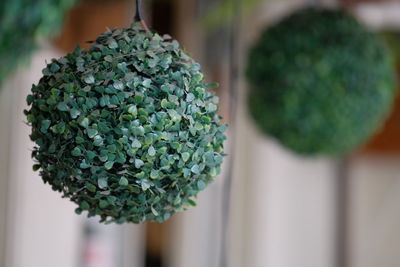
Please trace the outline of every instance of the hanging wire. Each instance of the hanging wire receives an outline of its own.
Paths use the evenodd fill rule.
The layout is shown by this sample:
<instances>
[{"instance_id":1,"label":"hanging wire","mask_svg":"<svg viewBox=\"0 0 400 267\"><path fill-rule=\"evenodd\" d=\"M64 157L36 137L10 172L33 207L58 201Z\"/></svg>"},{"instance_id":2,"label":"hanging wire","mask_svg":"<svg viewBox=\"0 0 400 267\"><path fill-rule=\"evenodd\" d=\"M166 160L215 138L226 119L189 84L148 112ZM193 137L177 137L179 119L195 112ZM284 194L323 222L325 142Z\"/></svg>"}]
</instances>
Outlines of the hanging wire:
<instances>
[{"instance_id":1,"label":"hanging wire","mask_svg":"<svg viewBox=\"0 0 400 267\"><path fill-rule=\"evenodd\" d=\"M229 132L230 146L228 158L228 166L224 182L222 196L222 207L221 230L221 236L220 259L219 267L228 267L228 245L229 241L228 238L231 195L234 171L234 163L236 132L235 127L238 99L240 62L239 62L240 34L241 4L241 0L232 0L232 6L233 17L229 32L230 59L229 70L229 118L230 124L229 126L230 130Z\"/></svg>"},{"instance_id":2,"label":"hanging wire","mask_svg":"<svg viewBox=\"0 0 400 267\"><path fill-rule=\"evenodd\" d=\"M140 22L144 30L149 31L149 29L142 16L142 1L140 0L136 0L136 12L134 17L134 21L136 22Z\"/></svg>"}]
</instances>

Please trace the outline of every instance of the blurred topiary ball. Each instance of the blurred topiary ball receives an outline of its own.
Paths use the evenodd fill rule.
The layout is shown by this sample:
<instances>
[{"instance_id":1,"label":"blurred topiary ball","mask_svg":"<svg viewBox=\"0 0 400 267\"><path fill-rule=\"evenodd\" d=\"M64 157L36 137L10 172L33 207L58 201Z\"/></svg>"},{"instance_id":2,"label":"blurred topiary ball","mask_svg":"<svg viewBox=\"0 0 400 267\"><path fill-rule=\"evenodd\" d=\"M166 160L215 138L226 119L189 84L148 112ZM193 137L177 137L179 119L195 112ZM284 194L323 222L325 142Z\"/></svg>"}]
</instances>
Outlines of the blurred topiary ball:
<instances>
[{"instance_id":1,"label":"blurred topiary ball","mask_svg":"<svg viewBox=\"0 0 400 267\"><path fill-rule=\"evenodd\" d=\"M340 10L329 10L313 8L308 8L299 11L288 17L276 25L265 30L257 44L251 49L248 61L247 74L251 89L249 95L249 108L251 115L263 132L274 137L286 147L301 154L328 154L335 155L348 152L366 141L382 123L392 105L395 94L394 68L390 54L378 36L370 32L350 15Z\"/></svg>"},{"instance_id":2,"label":"blurred topiary ball","mask_svg":"<svg viewBox=\"0 0 400 267\"><path fill-rule=\"evenodd\" d=\"M88 51L78 49L58 60L53 59L43 71L44 75L37 85L32 86L32 94L26 99L31 108L26 113L28 121L32 124L31 138L36 144L32 154L38 163L33 169L41 169L40 173L44 181L79 205L77 212L88 211L89 216L101 215L101 221L122 223L127 222L137 223L149 220L163 222L174 213L194 204L193 198L210 183L219 172L222 161L225 125L221 125L217 110L218 98L208 90L198 64L179 48L178 42L140 29L136 24L128 28L112 30L100 35Z\"/></svg>"},{"instance_id":3,"label":"blurred topiary ball","mask_svg":"<svg viewBox=\"0 0 400 267\"><path fill-rule=\"evenodd\" d=\"M60 28L64 17L64 13L70 9L78 0L1 0L0 5L0 85L15 69L22 61L29 61L30 55L35 48L39 40L53 36Z\"/></svg>"}]
</instances>

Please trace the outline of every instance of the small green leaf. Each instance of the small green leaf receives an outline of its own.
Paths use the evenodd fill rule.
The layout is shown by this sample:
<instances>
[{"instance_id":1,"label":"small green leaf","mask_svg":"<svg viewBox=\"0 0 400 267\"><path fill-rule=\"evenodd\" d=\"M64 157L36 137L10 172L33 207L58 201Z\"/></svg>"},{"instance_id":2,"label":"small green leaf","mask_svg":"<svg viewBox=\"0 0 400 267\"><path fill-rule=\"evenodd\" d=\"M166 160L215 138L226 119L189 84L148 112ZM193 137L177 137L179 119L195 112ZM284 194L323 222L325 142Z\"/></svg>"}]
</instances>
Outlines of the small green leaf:
<instances>
[{"instance_id":1,"label":"small green leaf","mask_svg":"<svg viewBox=\"0 0 400 267\"><path fill-rule=\"evenodd\" d=\"M95 81L94 76L91 74L90 74L84 78L85 83L89 84L93 84Z\"/></svg>"},{"instance_id":2,"label":"small green leaf","mask_svg":"<svg viewBox=\"0 0 400 267\"><path fill-rule=\"evenodd\" d=\"M81 144L85 142L85 138L84 140L81 136L77 136L75 139L75 141L77 144Z\"/></svg>"},{"instance_id":3,"label":"small green leaf","mask_svg":"<svg viewBox=\"0 0 400 267\"><path fill-rule=\"evenodd\" d=\"M64 102L61 102L57 104L57 109L61 111L68 111L69 109L68 105Z\"/></svg>"},{"instance_id":4,"label":"small green leaf","mask_svg":"<svg viewBox=\"0 0 400 267\"><path fill-rule=\"evenodd\" d=\"M155 170L151 170L150 174L150 178L155 179L157 179L159 176L159 171Z\"/></svg>"},{"instance_id":5,"label":"small green leaf","mask_svg":"<svg viewBox=\"0 0 400 267\"><path fill-rule=\"evenodd\" d=\"M153 206L151 206L151 210L154 216L159 216L159 213L155 210Z\"/></svg>"},{"instance_id":6,"label":"small green leaf","mask_svg":"<svg viewBox=\"0 0 400 267\"><path fill-rule=\"evenodd\" d=\"M101 97L99 103L101 107L103 107L109 105L110 105L110 98L108 95L106 96Z\"/></svg>"},{"instance_id":7,"label":"small green leaf","mask_svg":"<svg viewBox=\"0 0 400 267\"><path fill-rule=\"evenodd\" d=\"M93 139L94 139L93 144L95 146L99 146L99 147L103 145L103 138L99 135L95 135Z\"/></svg>"},{"instance_id":8,"label":"small green leaf","mask_svg":"<svg viewBox=\"0 0 400 267\"><path fill-rule=\"evenodd\" d=\"M135 163L134 164L136 168L141 168L144 164L144 162L140 159L135 159Z\"/></svg>"},{"instance_id":9,"label":"small green leaf","mask_svg":"<svg viewBox=\"0 0 400 267\"><path fill-rule=\"evenodd\" d=\"M187 103L188 102L192 102L195 98L194 94L190 93L189 93L186 98Z\"/></svg>"},{"instance_id":10,"label":"small green leaf","mask_svg":"<svg viewBox=\"0 0 400 267\"><path fill-rule=\"evenodd\" d=\"M199 174L200 172L199 165L196 164L192 166L191 171L192 172L196 174Z\"/></svg>"},{"instance_id":11,"label":"small green leaf","mask_svg":"<svg viewBox=\"0 0 400 267\"><path fill-rule=\"evenodd\" d=\"M169 104L168 100L164 99L161 101L161 107L163 108L167 108L168 102Z\"/></svg>"},{"instance_id":12,"label":"small green leaf","mask_svg":"<svg viewBox=\"0 0 400 267\"><path fill-rule=\"evenodd\" d=\"M109 170L113 167L114 163L113 161L107 161L104 165L104 167L108 170Z\"/></svg>"},{"instance_id":13,"label":"small green leaf","mask_svg":"<svg viewBox=\"0 0 400 267\"><path fill-rule=\"evenodd\" d=\"M118 90L123 90L124 88L124 84L120 81L114 81L113 87Z\"/></svg>"},{"instance_id":14,"label":"small green leaf","mask_svg":"<svg viewBox=\"0 0 400 267\"><path fill-rule=\"evenodd\" d=\"M42 133L46 133L48 128L50 127L51 123L51 121L49 120L42 120L41 122L41 126L40 130Z\"/></svg>"},{"instance_id":15,"label":"small green leaf","mask_svg":"<svg viewBox=\"0 0 400 267\"><path fill-rule=\"evenodd\" d=\"M141 148L142 146L141 142L137 139L134 139L132 142L132 148Z\"/></svg>"},{"instance_id":16,"label":"small green leaf","mask_svg":"<svg viewBox=\"0 0 400 267\"><path fill-rule=\"evenodd\" d=\"M110 62L110 64L113 60L112 56L110 55L108 55L104 57L104 59L106 62Z\"/></svg>"},{"instance_id":17,"label":"small green leaf","mask_svg":"<svg viewBox=\"0 0 400 267\"><path fill-rule=\"evenodd\" d=\"M153 141L154 141L152 136L146 136L144 141L146 145L149 145L153 143Z\"/></svg>"},{"instance_id":18,"label":"small green leaf","mask_svg":"<svg viewBox=\"0 0 400 267\"><path fill-rule=\"evenodd\" d=\"M75 119L80 115L80 111L74 108L70 110L70 114L71 118Z\"/></svg>"},{"instance_id":19,"label":"small green leaf","mask_svg":"<svg viewBox=\"0 0 400 267\"><path fill-rule=\"evenodd\" d=\"M72 151L71 153L72 155L78 157L76 156L81 156L82 154L82 153L79 147L75 147Z\"/></svg>"},{"instance_id":20,"label":"small green leaf","mask_svg":"<svg viewBox=\"0 0 400 267\"><path fill-rule=\"evenodd\" d=\"M138 179L143 179L145 176L146 175L145 172L142 171L138 173L134 176Z\"/></svg>"},{"instance_id":21,"label":"small green leaf","mask_svg":"<svg viewBox=\"0 0 400 267\"><path fill-rule=\"evenodd\" d=\"M56 144L54 143L52 143L48 149L49 154L50 153L54 153L56 150Z\"/></svg>"},{"instance_id":22,"label":"small green leaf","mask_svg":"<svg viewBox=\"0 0 400 267\"><path fill-rule=\"evenodd\" d=\"M127 186L129 183L128 179L124 177L121 177L119 181L119 185L122 186Z\"/></svg>"},{"instance_id":23,"label":"small green leaf","mask_svg":"<svg viewBox=\"0 0 400 267\"><path fill-rule=\"evenodd\" d=\"M134 135L143 136L145 132L144 128L143 126L140 126L133 128L133 133Z\"/></svg>"},{"instance_id":24,"label":"small green leaf","mask_svg":"<svg viewBox=\"0 0 400 267\"><path fill-rule=\"evenodd\" d=\"M129 113L134 116L138 115L137 114L137 109L136 105L131 105L130 107L129 105L128 112Z\"/></svg>"},{"instance_id":25,"label":"small green leaf","mask_svg":"<svg viewBox=\"0 0 400 267\"><path fill-rule=\"evenodd\" d=\"M185 152L181 154L182 158L183 161L186 162L187 162L190 157L190 153L186 152Z\"/></svg>"},{"instance_id":26,"label":"small green leaf","mask_svg":"<svg viewBox=\"0 0 400 267\"><path fill-rule=\"evenodd\" d=\"M181 116L176 110L170 109L169 111L168 109L168 114L169 114L173 122L179 122L181 120Z\"/></svg>"},{"instance_id":27,"label":"small green leaf","mask_svg":"<svg viewBox=\"0 0 400 267\"><path fill-rule=\"evenodd\" d=\"M118 44L115 39L109 39L108 43L108 47L111 49L115 49L118 48Z\"/></svg>"},{"instance_id":28,"label":"small green leaf","mask_svg":"<svg viewBox=\"0 0 400 267\"><path fill-rule=\"evenodd\" d=\"M86 128L89 126L89 119L87 118L83 118L79 124L83 127Z\"/></svg>"},{"instance_id":29,"label":"small green leaf","mask_svg":"<svg viewBox=\"0 0 400 267\"><path fill-rule=\"evenodd\" d=\"M150 87L152 81L150 80L152 79L144 79L144 81L142 83L143 86L147 88Z\"/></svg>"},{"instance_id":30,"label":"small green leaf","mask_svg":"<svg viewBox=\"0 0 400 267\"><path fill-rule=\"evenodd\" d=\"M117 198L114 196L108 196L107 199L109 203L114 204L116 202Z\"/></svg>"},{"instance_id":31,"label":"small green leaf","mask_svg":"<svg viewBox=\"0 0 400 267\"><path fill-rule=\"evenodd\" d=\"M188 199L188 203L192 206L196 206L197 205L195 201L192 199Z\"/></svg>"},{"instance_id":32,"label":"small green leaf","mask_svg":"<svg viewBox=\"0 0 400 267\"><path fill-rule=\"evenodd\" d=\"M100 200L99 203L99 207L103 209L108 207L109 203L108 202L104 200Z\"/></svg>"},{"instance_id":33,"label":"small green leaf","mask_svg":"<svg viewBox=\"0 0 400 267\"><path fill-rule=\"evenodd\" d=\"M206 111L209 112L215 112L217 110L217 106L216 105L212 103L208 103L206 106Z\"/></svg>"},{"instance_id":34,"label":"small green leaf","mask_svg":"<svg viewBox=\"0 0 400 267\"><path fill-rule=\"evenodd\" d=\"M161 90L167 93L170 93L170 86L168 84L164 84L162 85L161 86Z\"/></svg>"},{"instance_id":35,"label":"small green leaf","mask_svg":"<svg viewBox=\"0 0 400 267\"><path fill-rule=\"evenodd\" d=\"M86 201L82 201L80 204L80 208L83 210L89 210L90 208L89 203Z\"/></svg>"},{"instance_id":36,"label":"small green leaf","mask_svg":"<svg viewBox=\"0 0 400 267\"><path fill-rule=\"evenodd\" d=\"M92 161L96 156L96 153L92 151L87 151L86 153L86 157L90 160L88 161Z\"/></svg>"},{"instance_id":37,"label":"small green leaf","mask_svg":"<svg viewBox=\"0 0 400 267\"><path fill-rule=\"evenodd\" d=\"M122 71L125 72L129 71L128 67L127 69L127 64L126 62L122 62L117 64L117 68Z\"/></svg>"},{"instance_id":38,"label":"small green leaf","mask_svg":"<svg viewBox=\"0 0 400 267\"><path fill-rule=\"evenodd\" d=\"M203 182L205 181L200 180L197 182L197 186L199 190L203 190L206 186L207 185Z\"/></svg>"},{"instance_id":39,"label":"small green leaf","mask_svg":"<svg viewBox=\"0 0 400 267\"><path fill-rule=\"evenodd\" d=\"M103 178L99 178L98 181L98 186L100 189L104 189L108 187L108 183L107 178L101 177Z\"/></svg>"},{"instance_id":40,"label":"small green leaf","mask_svg":"<svg viewBox=\"0 0 400 267\"><path fill-rule=\"evenodd\" d=\"M89 184L86 185L87 190L90 192L96 192L97 190L96 186L94 186L94 185L89 183Z\"/></svg>"},{"instance_id":41,"label":"small green leaf","mask_svg":"<svg viewBox=\"0 0 400 267\"><path fill-rule=\"evenodd\" d=\"M34 172L35 171L36 171L40 169L41 167L41 165L39 164L34 164L32 168Z\"/></svg>"},{"instance_id":42,"label":"small green leaf","mask_svg":"<svg viewBox=\"0 0 400 267\"><path fill-rule=\"evenodd\" d=\"M155 156L156 155L156 151L154 147L152 146L150 146L148 150L148 155L151 156Z\"/></svg>"},{"instance_id":43,"label":"small green leaf","mask_svg":"<svg viewBox=\"0 0 400 267\"><path fill-rule=\"evenodd\" d=\"M86 161L84 158L80 164L80 168L82 169L86 169L91 167L90 166Z\"/></svg>"},{"instance_id":44,"label":"small green leaf","mask_svg":"<svg viewBox=\"0 0 400 267\"><path fill-rule=\"evenodd\" d=\"M58 64L54 63L52 63L50 67L50 69L53 73L59 71L60 70L60 66Z\"/></svg>"},{"instance_id":45,"label":"small green leaf","mask_svg":"<svg viewBox=\"0 0 400 267\"><path fill-rule=\"evenodd\" d=\"M190 169L184 168L183 171L183 177L187 178L188 176L189 178L190 172L191 174Z\"/></svg>"},{"instance_id":46,"label":"small green leaf","mask_svg":"<svg viewBox=\"0 0 400 267\"><path fill-rule=\"evenodd\" d=\"M127 81L128 82L133 80L135 76L136 75L132 72L127 72L129 73L126 73L124 78L126 82Z\"/></svg>"},{"instance_id":47,"label":"small green leaf","mask_svg":"<svg viewBox=\"0 0 400 267\"><path fill-rule=\"evenodd\" d=\"M171 146L173 149L177 149L181 146L179 142L173 142L172 141Z\"/></svg>"},{"instance_id":48,"label":"small green leaf","mask_svg":"<svg viewBox=\"0 0 400 267\"><path fill-rule=\"evenodd\" d=\"M87 92L91 91L91 86L87 85L89 86L85 86L83 89L83 91Z\"/></svg>"},{"instance_id":49,"label":"small green leaf","mask_svg":"<svg viewBox=\"0 0 400 267\"><path fill-rule=\"evenodd\" d=\"M142 179L140 182L141 186L143 191L145 191L151 187L152 183L150 180L146 179Z\"/></svg>"},{"instance_id":50,"label":"small green leaf","mask_svg":"<svg viewBox=\"0 0 400 267\"><path fill-rule=\"evenodd\" d=\"M94 136L98 134L98 133L97 129L95 129L89 128L91 129L87 129L87 133L89 138L93 138Z\"/></svg>"}]
</instances>

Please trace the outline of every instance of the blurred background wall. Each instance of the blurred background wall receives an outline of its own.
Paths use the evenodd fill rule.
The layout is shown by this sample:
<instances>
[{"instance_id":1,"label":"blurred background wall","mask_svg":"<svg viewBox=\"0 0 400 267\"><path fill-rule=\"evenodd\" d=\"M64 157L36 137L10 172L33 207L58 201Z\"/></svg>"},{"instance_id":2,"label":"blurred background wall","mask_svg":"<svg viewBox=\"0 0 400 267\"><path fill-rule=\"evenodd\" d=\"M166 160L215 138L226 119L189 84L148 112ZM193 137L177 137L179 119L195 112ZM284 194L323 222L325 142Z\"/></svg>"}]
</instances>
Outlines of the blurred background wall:
<instances>
[{"instance_id":1,"label":"blurred background wall","mask_svg":"<svg viewBox=\"0 0 400 267\"><path fill-rule=\"evenodd\" d=\"M249 12L234 19L235 24L209 30L200 22L218 4L218 0L161 0L145 1L146 20L155 29L163 33L170 33L202 64L209 81L218 81L221 85L217 92L222 101L221 113L227 122L235 119L236 140L228 142L228 154L231 146L235 146L234 174L228 225L221 225L223 211L222 198L228 165L216 182L199 195L198 206L175 216L165 224L150 223L143 225L99 225L96 221L75 215L73 205L43 184L37 174L31 171L29 128L25 125L22 111L25 107L25 97L32 83L37 82L45 61L71 50L78 42L85 47L85 40L92 40L107 27L119 27L129 24L134 12L134 1L84 0L69 13L61 35L50 43L45 43L33 57L29 66L21 69L3 85L0 96L0 264L5 267L48 266L83 267L215 267L220 266L221 248L221 231L226 228L228 232L227 253L229 267L362 267L375 266L394 267L400 265L400 256L397 252L400 242L400 212L397 206L400 196L400 162L399 151L400 113L397 107L383 130L365 147L346 159L316 158L302 158L287 151L274 141L261 135L253 125L245 106L247 85L242 75L238 80L239 96L236 106L230 106L232 33L236 31L233 42L237 42L240 67L245 66L247 49L258 37L264 26L273 23L296 8L314 3L332 6L342 5L351 10L373 29L398 31L400 27L399 17L389 14L400 14L400 7L396 1L349 1L263 0ZM237 118L229 117L229 109L236 109Z\"/></svg>"}]
</instances>

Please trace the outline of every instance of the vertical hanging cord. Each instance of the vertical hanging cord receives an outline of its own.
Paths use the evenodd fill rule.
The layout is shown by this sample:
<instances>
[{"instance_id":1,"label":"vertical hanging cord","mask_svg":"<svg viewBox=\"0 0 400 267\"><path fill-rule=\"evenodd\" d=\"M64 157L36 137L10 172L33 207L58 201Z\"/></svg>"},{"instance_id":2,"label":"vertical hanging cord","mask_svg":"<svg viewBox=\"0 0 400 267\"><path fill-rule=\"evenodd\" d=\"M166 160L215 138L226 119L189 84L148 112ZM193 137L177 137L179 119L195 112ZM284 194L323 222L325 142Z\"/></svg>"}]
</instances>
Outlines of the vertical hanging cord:
<instances>
[{"instance_id":1,"label":"vertical hanging cord","mask_svg":"<svg viewBox=\"0 0 400 267\"><path fill-rule=\"evenodd\" d=\"M136 0L136 12L134 17L134 21L136 22L140 22L144 30L149 31L149 29L147 25L142 17L142 9L141 11L142 5L142 1L140 0Z\"/></svg>"},{"instance_id":2,"label":"vertical hanging cord","mask_svg":"<svg viewBox=\"0 0 400 267\"><path fill-rule=\"evenodd\" d=\"M239 55L240 15L241 0L232 0L232 11L234 15L229 31L230 60L229 71L229 119L230 123L229 128L229 132L230 146L228 158L228 166L225 179L224 180L222 196L222 207L221 230L220 262L219 267L228 267L228 242L230 206L230 199L232 188L234 169L234 160L236 137L236 132L235 128L237 104L238 103L239 71L240 68L238 54Z\"/></svg>"}]
</instances>

